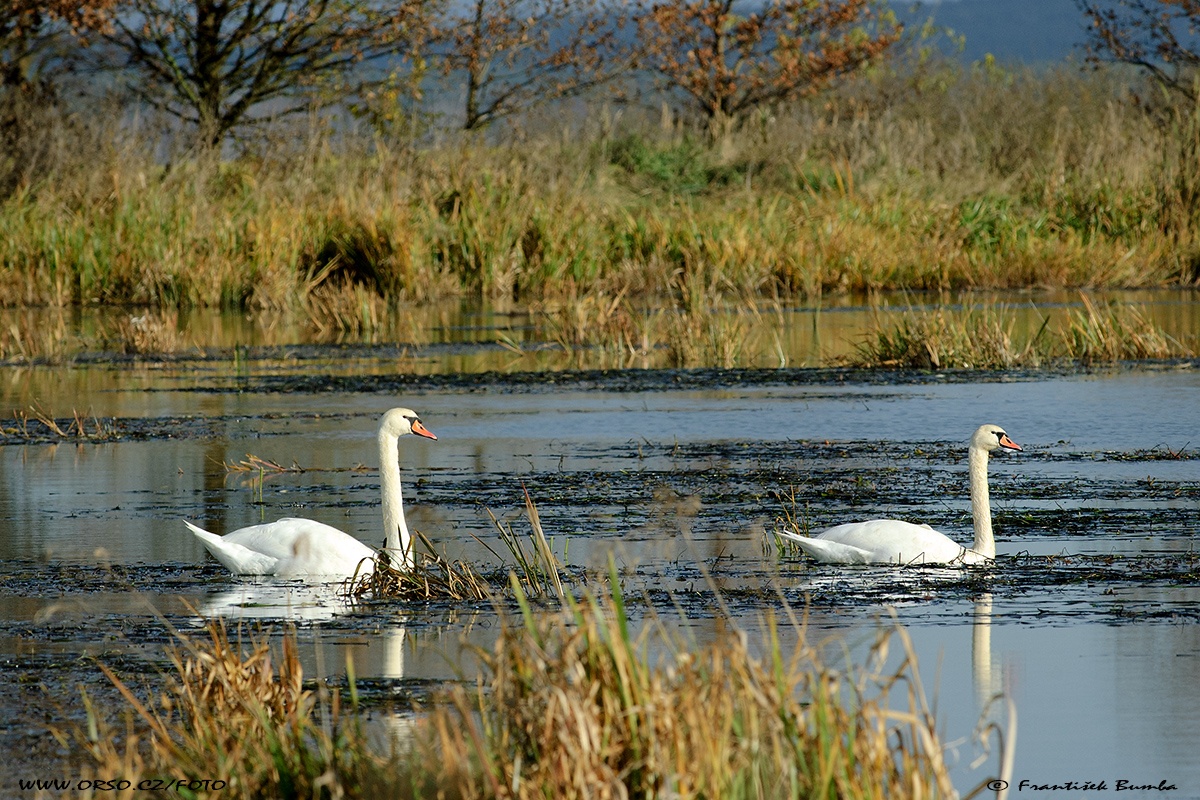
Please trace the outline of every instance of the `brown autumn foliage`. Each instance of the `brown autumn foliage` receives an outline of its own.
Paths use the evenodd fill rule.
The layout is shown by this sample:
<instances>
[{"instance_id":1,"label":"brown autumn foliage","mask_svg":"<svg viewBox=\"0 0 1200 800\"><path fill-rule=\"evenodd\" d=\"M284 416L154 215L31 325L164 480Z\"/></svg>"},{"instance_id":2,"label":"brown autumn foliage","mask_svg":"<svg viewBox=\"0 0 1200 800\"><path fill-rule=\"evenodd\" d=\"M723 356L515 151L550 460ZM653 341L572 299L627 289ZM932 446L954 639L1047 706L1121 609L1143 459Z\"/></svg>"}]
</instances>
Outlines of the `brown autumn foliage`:
<instances>
[{"instance_id":1,"label":"brown autumn foliage","mask_svg":"<svg viewBox=\"0 0 1200 800\"><path fill-rule=\"evenodd\" d=\"M625 21L621 6L608 0L476 0L451 7L440 24L438 60L445 75L461 74L465 80L462 126L466 131L485 127L493 122L551 101L576 96L614 77L625 68L628 61L619 44L617 34Z\"/></svg>"},{"instance_id":2,"label":"brown autumn foliage","mask_svg":"<svg viewBox=\"0 0 1200 800\"><path fill-rule=\"evenodd\" d=\"M52 0L48 2L37 2L33 0L9 0L0 3L0 87L24 87L31 83L29 69L36 69L39 57L46 53L64 26L77 36L102 29L107 26L109 12L116 0Z\"/></svg>"},{"instance_id":3,"label":"brown autumn foliage","mask_svg":"<svg viewBox=\"0 0 1200 800\"><path fill-rule=\"evenodd\" d=\"M80 44L88 35L104 29L115 0L52 0L45 2L30 0L0 0L0 197L6 197L44 172L53 152L55 135L65 127L58 117L61 80L74 69Z\"/></svg>"},{"instance_id":4,"label":"brown autumn foliage","mask_svg":"<svg viewBox=\"0 0 1200 800\"><path fill-rule=\"evenodd\" d=\"M723 0L661 0L645 7L637 13L640 65L658 75L666 87L681 91L717 134L752 110L816 92L833 79L881 56L899 39L901 28L890 15L880 14L871 0L764 0L755 4Z\"/></svg>"}]
</instances>

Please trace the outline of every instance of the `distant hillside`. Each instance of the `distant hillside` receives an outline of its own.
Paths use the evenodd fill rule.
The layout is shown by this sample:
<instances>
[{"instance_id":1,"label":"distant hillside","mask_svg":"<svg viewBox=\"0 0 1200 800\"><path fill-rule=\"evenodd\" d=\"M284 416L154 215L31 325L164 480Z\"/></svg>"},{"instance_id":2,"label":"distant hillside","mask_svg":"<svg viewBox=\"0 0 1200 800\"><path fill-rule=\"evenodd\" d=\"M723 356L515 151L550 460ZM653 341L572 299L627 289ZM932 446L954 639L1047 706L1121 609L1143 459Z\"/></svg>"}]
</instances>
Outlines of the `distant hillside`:
<instances>
[{"instance_id":1,"label":"distant hillside","mask_svg":"<svg viewBox=\"0 0 1200 800\"><path fill-rule=\"evenodd\" d=\"M918 26L931 16L939 26L947 27L966 37L963 59L976 62L989 53L1002 62L1022 62L1032 64L1058 63L1070 58L1081 60L1082 52L1078 45L1084 41L1084 18L1073 0L941 0L937 2L907 2L892 0L891 6L899 18L908 26Z\"/></svg>"}]
</instances>

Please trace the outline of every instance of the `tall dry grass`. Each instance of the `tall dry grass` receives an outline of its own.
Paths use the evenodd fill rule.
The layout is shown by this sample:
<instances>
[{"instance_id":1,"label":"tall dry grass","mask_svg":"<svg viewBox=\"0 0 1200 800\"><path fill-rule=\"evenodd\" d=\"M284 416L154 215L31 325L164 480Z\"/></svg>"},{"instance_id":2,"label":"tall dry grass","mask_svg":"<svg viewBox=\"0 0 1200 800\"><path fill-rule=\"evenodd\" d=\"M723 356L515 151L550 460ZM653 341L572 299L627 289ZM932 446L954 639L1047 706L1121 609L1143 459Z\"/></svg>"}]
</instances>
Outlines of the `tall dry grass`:
<instances>
[{"instance_id":1,"label":"tall dry grass","mask_svg":"<svg viewBox=\"0 0 1200 800\"><path fill-rule=\"evenodd\" d=\"M122 730L112 730L107 716L84 696L89 718L87 727L73 734L92 762L91 781L108 781L114 792L100 788L81 792L81 797L347 797L346 787L361 787L385 760L369 754L359 719L344 710L340 696L306 682L294 631L284 637L279 648L274 648L266 635L231 636L221 622L211 622L202 638L178 635L176 645L168 651L170 667L160 688L145 693L102 664L100 668L125 699L127 716ZM353 796L368 796L360 788Z\"/></svg>"},{"instance_id":2,"label":"tall dry grass","mask_svg":"<svg viewBox=\"0 0 1200 800\"><path fill-rule=\"evenodd\" d=\"M371 748L360 724L352 672L349 705L304 677L294 631L273 647L264 636L236 637L214 622L203 637L180 637L161 687L143 690L103 667L129 707L127 720L119 731L92 705L87 726L73 734L90 757L89 776L117 789L104 797L154 796L136 788L149 779L192 797L455 797L460 798L757 797L925 798L955 796L910 642L901 628L882 628L863 665L838 667L826 662L798 620L781 627L767 615L760 642L730 625L703 646L674 635L652 621L637 634L619 590L568 601L561 611L536 613L524 601L519 618L504 617L494 648L483 654L478 687L453 686L420 712L411 739L385 754Z\"/></svg>"},{"instance_id":3,"label":"tall dry grass","mask_svg":"<svg viewBox=\"0 0 1200 800\"><path fill-rule=\"evenodd\" d=\"M704 647L675 638L653 625L635 636L618 591L608 598L587 598L561 614L536 617L526 613L523 625L508 625L484 662L487 672L480 694L458 688L424 722L433 734L419 752L438 778L458 782L464 797L845 797L932 797L953 795L909 643L901 630L882 633L863 668L846 672L825 664L799 628L796 645L786 645L773 619L766 619L766 639L757 653L745 634L730 627ZM887 699L898 686L907 687L908 707L896 711ZM890 647L904 650L899 668L884 668Z\"/></svg>"}]
</instances>

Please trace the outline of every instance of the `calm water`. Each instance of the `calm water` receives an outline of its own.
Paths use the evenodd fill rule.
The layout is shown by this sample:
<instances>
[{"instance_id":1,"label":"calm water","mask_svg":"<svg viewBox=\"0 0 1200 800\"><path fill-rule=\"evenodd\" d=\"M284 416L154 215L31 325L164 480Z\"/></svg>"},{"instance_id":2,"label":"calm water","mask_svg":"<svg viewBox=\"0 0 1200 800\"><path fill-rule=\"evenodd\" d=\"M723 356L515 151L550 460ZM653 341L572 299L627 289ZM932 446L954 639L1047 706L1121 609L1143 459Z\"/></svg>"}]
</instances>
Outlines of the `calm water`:
<instances>
[{"instance_id":1,"label":"calm water","mask_svg":"<svg viewBox=\"0 0 1200 800\"><path fill-rule=\"evenodd\" d=\"M189 603L208 614L305 620L311 670L335 674L350 656L361 679L389 679L402 693L458 676L464 639L487 645L496 630L489 612L440 606L349 609L331 592L272 582L236 580L215 569L178 520L189 517L219 532L288 514L314 517L378 541L374 429L379 412L398 403L415 408L440 441L403 440L401 454L409 521L457 557L491 560L471 536L491 531L487 508L520 528L521 484L528 488L557 547L574 564L602 566L614 552L632 593L672 590L688 613L678 628L702 643L718 625L705 571L729 594L731 610L752 634L780 601L760 588L777 585L794 609L810 604L811 630L840 637L859 653L890 606L913 638L962 792L996 771L996 755L977 766L971 732L993 693L1011 697L1019 716L1012 796L1106 797L1119 781L1176 784L1172 797L1200 797L1200 698L1200 589L1191 572L1171 573L1195 553L1200 516L1200 369L1193 364L1038 378L854 382L738 377L678 390L678 375L666 372L634 391L570 378L532 385L499 374L445 386L418 382L404 391L262 391L275 372L388 375L389 359L366 355L350 366L330 354L302 365L251 363L237 392L226 362L24 369L0 388L4 408L27 409L34 403L62 421L74 409L89 411L84 430L124 431L117 441L0 446L0 661L50 684L50 660L128 643L153 658L158 645L138 635L157 612L186 623ZM991 478L1000 557L994 571L965 583L955 571L830 568L767 554L764 535L788 509L816 528L838 521L889 514L929 522L964 542L971 538L963 443L985 420L1002 424L1027 451L992 459ZM3 731L5 748L23 748L38 735L39 713L25 707ZM266 477L226 470L249 453L308 471ZM1037 784L1107 781L1108 791L1015 792L1021 779ZM21 704L21 694L5 690L0 702ZM3 422L10 442L21 421Z\"/></svg>"}]
</instances>

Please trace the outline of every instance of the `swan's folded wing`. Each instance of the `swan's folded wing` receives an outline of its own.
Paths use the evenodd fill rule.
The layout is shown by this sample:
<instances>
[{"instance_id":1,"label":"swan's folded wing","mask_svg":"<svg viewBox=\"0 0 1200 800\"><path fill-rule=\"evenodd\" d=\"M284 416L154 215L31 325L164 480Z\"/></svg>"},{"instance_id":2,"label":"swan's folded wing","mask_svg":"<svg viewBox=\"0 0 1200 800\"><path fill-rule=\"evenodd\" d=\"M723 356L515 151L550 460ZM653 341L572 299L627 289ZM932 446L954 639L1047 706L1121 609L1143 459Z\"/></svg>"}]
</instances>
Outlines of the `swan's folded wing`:
<instances>
[{"instance_id":1,"label":"swan's folded wing","mask_svg":"<svg viewBox=\"0 0 1200 800\"><path fill-rule=\"evenodd\" d=\"M872 553L867 550L851 545L807 537L784 531L776 530L776 535L795 542L809 555L819 561L827 563L856 564L863 564L870 563Z\"/></svg>"}]
</instances>

